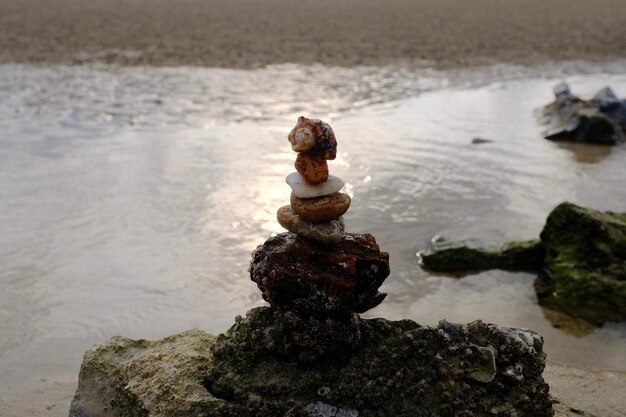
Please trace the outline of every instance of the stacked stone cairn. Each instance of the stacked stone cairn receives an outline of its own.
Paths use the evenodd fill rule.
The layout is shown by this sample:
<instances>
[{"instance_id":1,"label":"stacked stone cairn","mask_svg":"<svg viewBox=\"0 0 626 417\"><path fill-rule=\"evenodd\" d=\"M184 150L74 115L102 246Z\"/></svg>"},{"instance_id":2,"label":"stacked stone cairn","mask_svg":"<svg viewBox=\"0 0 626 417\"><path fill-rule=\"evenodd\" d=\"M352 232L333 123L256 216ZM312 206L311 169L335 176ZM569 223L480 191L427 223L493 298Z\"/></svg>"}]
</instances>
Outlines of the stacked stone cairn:
<instances>
[{"instance_id":1,"label":"stacked stone cairn","mask_svg":"<svg viewBox=\"0 0 626 417\"><path fill-rule=\"evenodd\" d=\"M327 161L336 159L337 144L332 127L320 120L301 117L288 136L293 151L297 152L295 167L297 171L287 175L286 182L292 189L290 205L279 208L276 219L288 232L271 237L254 251L250 269L251 278L258 286L278 317L282 320L289 337L300 350L305 350L313 357L358 347L361 335L358 315L380 304L386 296L377 291L389 274L389 254L380 250L373 235L368 234L346 233L343 217L352 203L350 197L340 191L346 183L340 178L329 174Z\"/></svg>"},{"instance_id":2,"label":"stacked stone cairn","mask_svg":"<svg viewBox=\"0 0 626 417\"><path fill-rule=\"evenodd\" d=\"M343 181L328 174L327 161L336 157L336 142L332 129L323 122L301 117L288 139L297 153L296 172L286 179L292 189L291 204L278 210L278 220L289 231L272 237L254 251L250 272L271 307L254 308L218 338L195 329L154 342L117 337L88 351L80 371L79 384L69 417L118 417L122 416L303 417L319 416L338 417L454 417L553 417L549 388L542 377L545 360L542 338L531 330L505 328L476 321L463 326L442 321L435 327L422 326L410 320L360 319L359 314L379 304L385 297L377 290L389 274L388 254L380 251L372 234L345 233L342 217L350 205L350 197L340 193ZM580 416L580 410L566 416Z\"/></svg>"}]
</instances>

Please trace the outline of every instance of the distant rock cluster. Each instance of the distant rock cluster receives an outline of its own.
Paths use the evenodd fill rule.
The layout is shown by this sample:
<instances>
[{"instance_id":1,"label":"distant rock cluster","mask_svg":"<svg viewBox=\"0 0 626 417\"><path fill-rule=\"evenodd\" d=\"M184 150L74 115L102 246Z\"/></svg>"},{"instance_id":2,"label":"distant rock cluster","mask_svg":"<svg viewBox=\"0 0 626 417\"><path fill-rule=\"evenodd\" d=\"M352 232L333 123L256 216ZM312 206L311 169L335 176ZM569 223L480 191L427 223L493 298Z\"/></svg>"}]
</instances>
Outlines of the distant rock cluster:
<instances>
[{"instance_id":1,"label":"distant rock cluster","mask_svg":"<svg viewBox=\"0 0 626 417\"><path fill-rule=\"evenodd\" d=\"M538 272L538 278L534 284L541 305L599 324L609 321L626 321L626 213L602 212L565 202L559 205L549 214L539 240L512 242L500 248L490 249L473 247L462 242L457 244L438 238L433 241L432 250L420 252L420 262L426 268L433 271L463 274L490 269Z\"/></svg>"},{"instance_id":2,"label":"distant rock cluster","mask_svg":"<svg viewBox=\"0 0 626 417\"><path fill-rule=\"evenodd\" d=\"M584 100L572 94L569 87L566 83L559 83L554 89L555 101L540 109L539 114L540 123L544 128L543 136L547 139L610 145L622 143L626 140L626 100L620 100L609 87L602 88L591 100Z\"/></svg>"}]
</instances>

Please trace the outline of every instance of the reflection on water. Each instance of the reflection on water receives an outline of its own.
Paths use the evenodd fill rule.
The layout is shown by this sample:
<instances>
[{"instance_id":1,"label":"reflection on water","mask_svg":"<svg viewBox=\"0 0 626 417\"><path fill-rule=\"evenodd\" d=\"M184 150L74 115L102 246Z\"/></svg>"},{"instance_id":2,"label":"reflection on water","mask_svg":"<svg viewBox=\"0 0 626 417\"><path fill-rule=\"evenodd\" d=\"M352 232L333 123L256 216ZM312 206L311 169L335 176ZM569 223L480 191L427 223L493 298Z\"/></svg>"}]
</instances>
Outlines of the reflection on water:
<instances>
[{"instance_id":1,"label":"reflection on water","mask_svg":"<svg viewBox=\"0 0 626 417\"><path fill-rule=\"evenodd\" d=\"M554 327L574 336L581 338L591 334L599 327L583 319L572 316L551 308L544 308L542 305L542 311L544 316Z\"/></svg>"},{"instance_id":2,"label":"reflection on water","mask_svg":"<svg viewBox=\"0 0 626 417\"><path fill-rule=\"evenodd\" d=\"M595 145L578 143L564 142L556 142L559 147L571 151L577 162L586 163L595 163L599 162L610 155L615 147L609 146Z\"/></svg>"},{"instance_id":3,"label":"reflection on water","mask_svg":"<svg viewBox=\"0 0 626 417\"><path fill-rule=\"evenodd\" d=\"M234 316L262 303L259 292L246 275L250 252L272 233L281 232L274 212L290 198L284 176L293 170L293 156L285 136L300 113L315 114L331 122L339 140L339 157L329 165L333 173L344 178L354 199L346 220L349 231L374 233L383 249L391 252L392 274L383 287L389 296L369 317L409 318L430 325L443 318L460 323L478 319L501 324L534 328L544 336L549 359L591 367L626 370L626 325L608 324L580 338L553 327L537 304L530 274L489 271L459 280L445 279L421 272L414 255L437 233L455 240L471 238L494 245L537 236L549 211L563 199L605 210L626 211L626 147L619 147L587 164L575 155L595 152L595 148L580 147L576 153L540 138L531 110L551 100L551 86L567 71L579 73L567 79L582 95L609 84L623 96L626 92L625 61L599 66L588 64L534 68L499 67L435 72L392 68L331 69L320 67L280 66L257 71L198 69L0 66L0 263L0 368L4 371L0 389L9 389L8 382L32 378L76 375L84 349L115 334L153 339L196 326L217 333L231 325ZM476 136L494 142L479 146L470 144Z\"/></svg>"}]
</instances>

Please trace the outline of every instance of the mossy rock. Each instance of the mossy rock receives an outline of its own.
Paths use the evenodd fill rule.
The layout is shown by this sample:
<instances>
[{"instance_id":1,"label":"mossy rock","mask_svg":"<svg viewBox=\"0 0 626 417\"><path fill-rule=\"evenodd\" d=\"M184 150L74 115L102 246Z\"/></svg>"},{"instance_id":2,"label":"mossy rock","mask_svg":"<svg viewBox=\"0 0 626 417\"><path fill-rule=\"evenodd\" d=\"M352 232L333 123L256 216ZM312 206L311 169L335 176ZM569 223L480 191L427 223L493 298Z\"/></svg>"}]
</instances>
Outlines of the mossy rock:
<instances>
[{"instance_id":1,"label":"mossy rock","mask_svg":"<svg viewBox=\"0 0 626 417\"><path fill-rule=\"evenodd\" d=\"M211 349L215 342L216 337L198 330L191 330L159 341L133 340L118 336L87 351L84 357L79 376L79 385L69 413L69 417L146 417L151 416L184 417L218 415L228 415L229 404L212 396L203 386L203 381L212 364Z\"/></svg>"},{"instance_id":2,"label":"mossy rock","mask_svg":"<svg viewBox=\"0 0 626 417\"><path fill-rule=\"evenodd\" d=\"M499 249L481 249L462 244L435 242L435 250L422 253L420 261L425 268L437 272L453 273L459 275L491 269L539 272L535 287L542 306L584 319L597 325L609 321L626 321L626 213L602 212L565 202L556 207L550 214L538 240L511 243Z\"/></svg>"},{"instance_id":3,"label":"mossy rock","mask_svg":"<svg viewBox=\"0 0 626 417\"><path fill-rule=\"evenodd\" d=\"M217 338L197 330L187 332L155 342L117 337L87 352L81 369L78 389L69 417L110 417L143 416L166 417L193 416L216 417L309 417L318 415L341 417L425 417L514 415L520 417L548 417L553 415L552 400L542 376L545 357L542 338L531 330L506 328L477 321L464 325L442 322L436 327L421 326L410 320L392 321L381 319L361 320L362 344L353 351L329 355L314 362L300 362L287 330L271 308L264 307L251 310L245 318L239 318L230 330Z\"/></svg>"},{"instance_id":4,"label":"mossy rock","mask_svg":"<svg viewBox=\"0 0 626 417\"><path fill-rule=\"evenodd\" d=\"M562 203L551 212L541 233L542 243L546 251L546 255L542 280L552 291L543 291L550 296L544 298L544 303L551 304L567 310L573 314L585 316L597 321L626 320L626 213L602 212L582 207L569 203Z\"/></svg>"},{"instance_id":5,"label":"mossy rock","mask_svg":"<svg viewBox=\"0 0 626 417\"><path fill-rule=\"evenodd\" d=\"M441 249L420 253L420 260L422 265L429 270L437 272L460 273L475 272L492 269L500 269L514 271L538 271L543 263L544 251L539 239L519 242L512 242L498 249L481 249L462 244Z\"/></svg>"}]
</instances>

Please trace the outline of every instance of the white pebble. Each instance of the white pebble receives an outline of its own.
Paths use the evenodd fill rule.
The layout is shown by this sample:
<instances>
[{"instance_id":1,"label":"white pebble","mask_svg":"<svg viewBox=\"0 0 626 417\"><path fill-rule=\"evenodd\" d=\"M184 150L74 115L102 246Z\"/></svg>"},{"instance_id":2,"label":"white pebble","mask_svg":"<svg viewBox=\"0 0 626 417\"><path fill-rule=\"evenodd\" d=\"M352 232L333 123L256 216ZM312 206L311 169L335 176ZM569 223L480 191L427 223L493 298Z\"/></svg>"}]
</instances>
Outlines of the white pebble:
<instances>
[{"instance_id":1,"label":"white pebble","mask_svg":"<svg viewBox=\"0 0 626 417\"><path fill-rule=\"evenodd\" d=\"M346 183L340 178L329 174L328 180L320 184L314 185L309 184L298 172L293 172L286 177L286 182L291 188L295 196L299 198L312 198L326 196L340 191Z\"/></svg>"}]
</instances>

